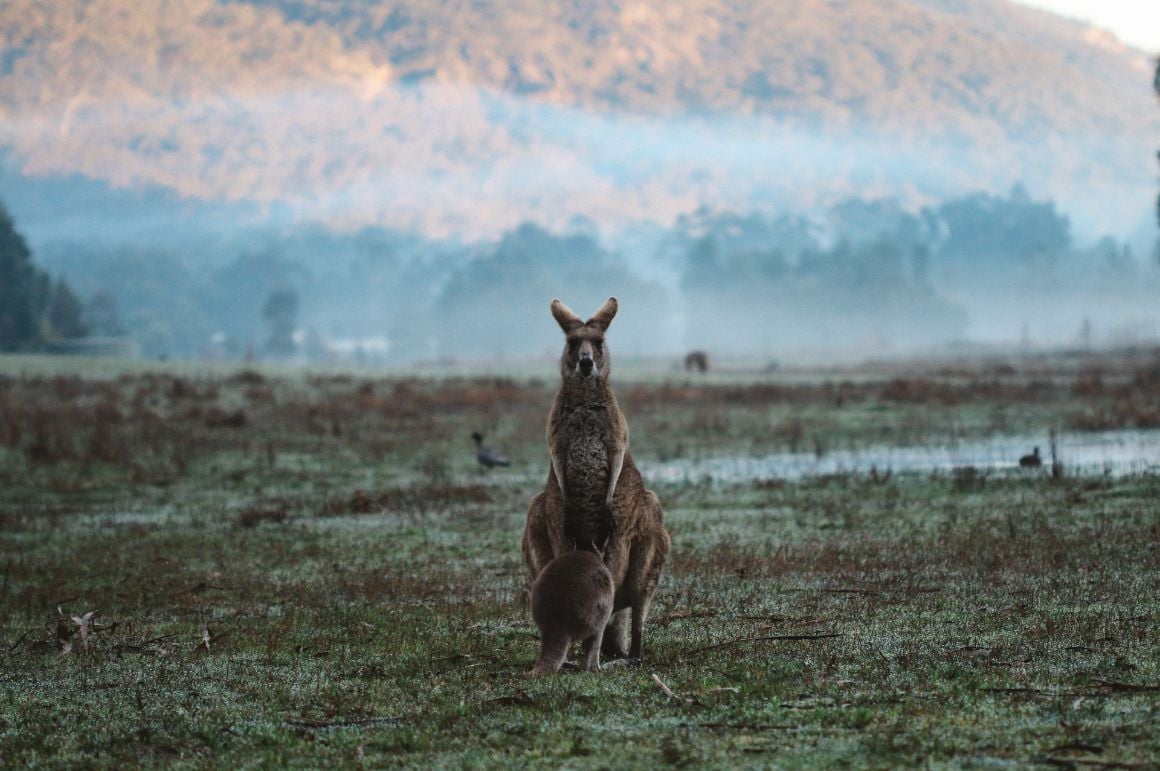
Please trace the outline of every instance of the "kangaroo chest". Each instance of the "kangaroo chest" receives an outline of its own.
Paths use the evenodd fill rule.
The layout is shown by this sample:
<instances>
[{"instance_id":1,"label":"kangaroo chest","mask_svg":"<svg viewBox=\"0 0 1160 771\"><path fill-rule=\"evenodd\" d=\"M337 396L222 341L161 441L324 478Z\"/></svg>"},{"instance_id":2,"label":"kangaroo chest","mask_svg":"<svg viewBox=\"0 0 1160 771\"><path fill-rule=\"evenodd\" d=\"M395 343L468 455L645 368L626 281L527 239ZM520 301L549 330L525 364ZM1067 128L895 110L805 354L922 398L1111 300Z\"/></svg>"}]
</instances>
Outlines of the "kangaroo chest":
<instances>
[{"instance_id":1,"label":"kangaroo chest","mask_svg":"<svg viewBox=\"0 0 1160 771\"><path fill-rule=\"evenodd\" d=\"M606 410L579 409L571 411L564 419L562 436L566 437L565 446L561 448L564 462L564 486L569 503L584 504L602 504L607 493L610 472L609 439L611 420Z\"/></svg>"},{"instance_id":2,"label":"kangaroo chest","mask_svg":"<svg viewBox=\"0 0 1160 771\"><path fill-rule=\"evenodd\" d=\"M564 529L566 537L576 544L606 544L614 531L612 514L606 503L610 474L609 442L611 421L606 411L590 410L575 410L564 419L562 436L567 438L560 449L563 463L564 511Z\"/></svg>"}]
</instances>

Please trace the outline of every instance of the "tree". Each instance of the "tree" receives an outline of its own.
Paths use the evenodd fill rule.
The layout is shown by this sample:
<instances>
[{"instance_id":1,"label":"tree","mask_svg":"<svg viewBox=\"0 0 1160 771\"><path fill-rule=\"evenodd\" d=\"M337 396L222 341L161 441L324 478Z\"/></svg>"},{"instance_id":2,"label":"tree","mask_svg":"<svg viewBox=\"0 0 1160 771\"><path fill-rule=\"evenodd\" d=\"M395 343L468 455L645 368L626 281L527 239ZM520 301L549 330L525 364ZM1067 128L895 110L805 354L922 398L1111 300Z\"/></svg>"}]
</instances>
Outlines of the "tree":
<instances>
[{"instance_id":1,"label":"tree","mask_svg":"<svg viewBox=\"0 0 1160 771\"><path fill-rule=\"evenodd\" d=\"M84 337L88 334L88 328L84 320L84 308L66 282L62 279L58 279L52 288L48 303L47 318L52 334L58 337L68 339Z\"/></svg>"},{"instance_id":2,"label":"tree","mask_svg":"<svg viewBox=\"0 0 1160 771\"><path fill-rule=\"evenodd\" d=\"M294 290L286 287L280 287L270 292L263 307L262 315L269 327L270 335L266 345L267 352L276 357L291 357L297 352L297 345L292 337L297 325L297 318L299 306L299 296Z\"/></svg>"},{"instance_id":3,"label":"tree","mask_svg":"<svg viewBox=\"0 0 1160 771\"><path fill-rule=\"evenodd\" d=\"M969 267L976 273L991 271L1008 274L1013 264L1022 264L1029 269L1048 264L1071 248L1070 222L1066 216L1057 211L1053 201L1033 202L1023 185L1014 185L1007 200L984 193L978 193L945 202L936 211L943 232L938 251L940 260Z\"/></svg>"},{"instance_id":4,"label":"tree","mask_svg":"<svg viewBox=\"0 0 1160 771\"><path fill-rule=\"evenodd\" d=\"M768 352L781 348L810 346L854 348L868 344L926 344L960 336L966 323L964 313L937 293L929 276L934 232L928 220L906 212L897 202L847 199L828 211L826 232L804 217L785 216L767 219L721 213L687 218L677 224L685 248L680 285L686 300L689 343L719 351ZM829 235L835 242L827 247L821 235Z\"/></svg>"},{"instance_id":5,"label":"tree","mask_svg":"<svg viewBox=\"0 0 1160 771\"><path fill-rule=\"evenodd\" d=\"M31 253L24 239L16 229L6 209L0 204L0 351L16 351L27 347L39 336L40 324L49 295L50 283L48 276L33 265Z\"/></svg>"},{"instance_id":6,"label":"tree","mask_svg":"<svg viewBox=\"0 0 1160 771\"><path fill-rule=\"evenodd\" d=\"M509 356L557 350L559 331L548 314L548 300L557 296L582 314L599 307L611 295L617 296L623 307L637 309L616 319L616 350L622 355L655 348L662 339L667 299L660 287L633 274L616 255L609 253L592 235L556 235L539 226L526 223L506 233L492 249L455 267L434 302L435 355L441 356Z\"/></svg>"},{"instance_id":7,"label":"tree","mask_svg":"<svg viewBox=\"0 0 1160 771\"><path fill-rule=\"evenodd\" d=\"M94 295L85 308L84 320L91 333L98 336L118 337L126 333L121 321L116 299L108 291L100 290Z\"/></svg>"},{"instance_id":8,"label":"tree","mask_svg":"<svg viewBox=\"0 0 1160 771\"><path fill-rule=\"evenodd\" d=\"M281 292L290 291L294 288L313 289L312 282L300 266L285 256L283 245L275 242L261 243L242 253L235 259L214 272L206 288L198 291L199 303L212 321L215 331L220 331L235 339L253 339L261 334L260 321L254 313L253 298L269 298Z\"/></svg>"}]
</instances>

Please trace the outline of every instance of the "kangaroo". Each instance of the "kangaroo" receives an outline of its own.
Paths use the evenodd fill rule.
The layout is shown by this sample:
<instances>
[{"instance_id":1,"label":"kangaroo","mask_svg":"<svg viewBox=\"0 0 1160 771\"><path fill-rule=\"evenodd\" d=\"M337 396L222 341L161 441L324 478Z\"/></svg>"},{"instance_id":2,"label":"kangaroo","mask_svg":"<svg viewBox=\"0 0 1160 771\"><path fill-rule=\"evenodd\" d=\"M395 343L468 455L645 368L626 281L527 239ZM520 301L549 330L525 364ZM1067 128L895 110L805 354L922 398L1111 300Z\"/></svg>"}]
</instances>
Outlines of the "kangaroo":
<instances>
[{"instance_id":1,"label":"kangaroo","mask_svg":"<svg viewBox=\"0 0 1160 771\"><path fill-rule=\"evenodd\" d=\"M685 357L684 362L685 371L694 372L705 373L709 371L709 358L707 352L700 350L690 351Z\"/></svg>"},{"instance_id":2,"label":"kangaroo","mask_svg":"<svg viewBox=\"0 0 1160 771\"><path fill-rule=\"evenodd\" d=\"M663 512L657 496L646 488L628 450L630 431L609 384L611 357L603 337L618 309L618 301L611 297L586 323L556 298L549 308L567 338L560 361L561 384L548 417L546 432L550 463L546 487L530 504L522 540L522 553L533 581L552 559L570 550L572 544L607 543L603 559L615 582L613 615L601 643L606 658L641 658L645 620L671 543L663 524ZM628 638L627 615L631 611L631 645Z\"/></svg>"},{"instance_id":3,"label":"kangaroo","mask_svg":"<svg viewBox=\"0 0 1160 771\"><path fill-rule=\"evenodd\" d=\"M531 591L532 616L541 636L541 650L531 672L537 676L554 673L560 669L573 642L582 641L585 658L584 669L590 672L599 671L602 638L613 609L614 585L612 576L599 554L591 551L573 551L562 554L549 562L534 581Z\"/></svg>"}]
</instances>

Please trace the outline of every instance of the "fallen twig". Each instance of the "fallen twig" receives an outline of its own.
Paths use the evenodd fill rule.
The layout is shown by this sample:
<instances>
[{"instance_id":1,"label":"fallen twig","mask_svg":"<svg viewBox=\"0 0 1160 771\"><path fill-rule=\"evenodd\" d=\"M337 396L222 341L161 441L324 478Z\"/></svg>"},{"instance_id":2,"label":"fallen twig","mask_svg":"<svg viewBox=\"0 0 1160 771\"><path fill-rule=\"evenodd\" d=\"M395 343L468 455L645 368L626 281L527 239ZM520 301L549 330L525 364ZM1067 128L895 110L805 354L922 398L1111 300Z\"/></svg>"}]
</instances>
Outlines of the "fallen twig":
<instances>
[{"instance_id":1,"label":"fallen twig","mask_svg":"<svg viewBox=\"0 0 1160 771\"><path fill-rule=\"evenodd\" d=\"M1054 753L1064 751L1071 751L1086 752L1090 754L1102 754L1104 751L1104 747L1097 745L1092 745L1080 743L1066 743L1050 748L1047 752Z\"/></svg>"},{"instance_id":2,"label":"fallen twig","mask_svg":"<svg viewBox=\"0 0 1160 771\"><path fill-rule=\"evenodd\" d=\"M813 635L773 635L739 638L693 649L685 652L682 656L683 658L694 654L750 642L775 641L814 640L842 637L843 633L825 633Z\"/></svg>"},{"instance_id":3,"label":"fallen twig","mask_svg":"<svg viewBox=\"0 0 1160 771\"><path fill-rule=\"evenodd\" d=\"M770 623L784 623L795 626L807 626L828 623L831 619L819 616L809 617L796 617L780 615L741 615L737 617L739 620L756 621L762 621Z\"/></svg>"},{"instance_id":4,"label":"fallen twig","mask_svg":"<svg viewBox=\"0 0 1160 771\"><path fill-rule=\"evenodd\" d=\"M696 723L687 723L683 725L686 727L698 727L712 729L745 730L752 730L756 731L769 730L793 730L799 727L797 725L787 724L767 724L743 723L702 722Z\"/></svg>"},{"instance_id":5,"label":"fallen twig","mask_svg":"<svg viewBox=\"0 0 1160 771\"><path fill-rule=\"evenodd\" d=\"M8 653L12 653L34 630L25 630L17 639L7 650Z\"/></svg>"},{"instance_id":6,"label":"fallen twig","mask_svg":"<svg viewBox=\"0 0 1160 771\"><path fill-rule=\"evenodd\" d=\"M381 724L397 724L403 722L403 717L380 717L376 718L370 718L346 720L323 721L306 719L300 720L288 720L285 724L297 727L315 729L322 729L348 727Z\"/></svg>"},{"instance_id":7,"label":"fallen twig","mask_svg":"<svg viewBox=\"0 0 1160 771\"><path fill-rule=\"evenodd\" d=\"M1009 694L1018 693L1025 693L1037 695L1054 695L1040 689L1025 687L990 687L981 689L985 693Z\"/></svg>"},{"instance_id":8,"label":"fallen twig","mask_svg":"<svg viewBox=\"0 0 1160 771\"><path fill-rule=\"evenodd\" d=\"M680 701L689 704L695 703L695 700L690 698L678 696L662 681L656 673L652 673L651 678L667 697L671 700Z\"/></svg>"},{"instance_id":9,"label":"fallen twig","mask_svg":"<svg viewBox=\"0 0 1160 771\"><path fill-rule=\"evenodd\" d=\"M703 610L701 611L692 611L678 612L659 617L651 621L652 625L664 626L675 621L702 618L716 617L720 612L709 610Z\"/></svg>"},{"instance_id":10,"label":"fallen twig","mask_svg":"<svg viewBox=\"0 0 1160 771\"><path fill-rule=\"evenodd\" d=\"M176 592L177 595L181 595L197 593L208 590L224 590L224 587L210 584L206 582L201 581L188 588Z\"/></svg>"},{"instance_id":11,"label":"fallen twig","mask_svg":"<svg viewBox=\"0 0 1160 771\"><path fill-rule=\"evenodd\" d=\"M838 702L829 698L823 698L817 699L809 698L805 700L796 702L781 702L780 707L784 709L797 710L813 710L819 707L834 707L845 709L853 705L851 701Z\"/></svg>"},{"instance_id":12,"label":"fallen twig","mask_svg":"<svg viewBox=\"0 0 1160 771\"><path fill-rule=\"evenodd\" d=\"M504 706L535 706L535 701L524 691L519 689L515 694L489 699L489 702Z\"/></svg>"},{"instance_id":13,"label":"fallen twig","mask_svg":"<svg viewBox=\"0 0 1160 771\"><path fill-rule=\"evenodd\" d=\"M1160 685L1154 684L1135 684L1097 678L1093 681L1097 686L1114 690L1125 691L1160 691Z\"/></svg>"},{"instance_id":14,"label":"fallen twig","mask_svg":"<svg viewBox=\"0 0 1160 771\"><path fill-rule=\"evenodd\" d=\"M1094 759L1047 756L1043 762L1048 765L1070 768L1081 766L1094 768L1117 769L1133 769L1154 768L1153 763L1133 761L1125 762L1109 761Z\"/></svg>"},{"instance_id":15,"label":"fallen twig","mask_svg":"<svg viewBox=\"0 0 1160 771\"><path fill-rule=\"evenodd\" d=\"M115 646L114 651L120 654L127 652L135 653L143 655L157 655L164 649L151 649L148 647L178 636L174 633L136 643L121 643Z\"/></svg>"}]
</instances>

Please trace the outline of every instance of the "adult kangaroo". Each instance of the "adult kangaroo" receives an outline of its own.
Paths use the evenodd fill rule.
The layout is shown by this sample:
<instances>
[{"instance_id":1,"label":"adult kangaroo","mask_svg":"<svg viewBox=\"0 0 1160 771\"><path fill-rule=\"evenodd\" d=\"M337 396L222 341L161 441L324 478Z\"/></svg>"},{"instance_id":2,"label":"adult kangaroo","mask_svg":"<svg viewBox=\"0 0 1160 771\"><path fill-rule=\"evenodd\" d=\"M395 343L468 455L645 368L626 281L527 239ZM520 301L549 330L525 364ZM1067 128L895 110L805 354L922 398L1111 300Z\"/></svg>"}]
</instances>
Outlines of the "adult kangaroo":
<instances>
[{"instance_id":1,"label":"adult kangaroo","mask_svg":"<svg viewBox=\"0 0 1160 771\"><path fill-rule=\"evenodd\" d=\"M604 336L618 309L618 301L611 297L586 323L558 299L551 301L551 313L567 337L560 361L561 383L547 421L547 443L551 462L546 487L530 504L522 540L523 555L533 581L552 559L577 547L606 543L603 558L615 583L613 614L603 636L602 647L605 658L629 657L641 659L644 624L671 542L663 523L663 512L657 496L646 488L628 450L630 431L609 384L611 360ZM627 616L631 610L631 645L628 638Z\"/></svg>"}]
</instances>

